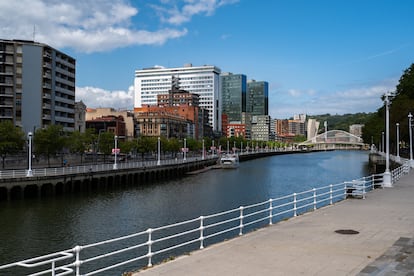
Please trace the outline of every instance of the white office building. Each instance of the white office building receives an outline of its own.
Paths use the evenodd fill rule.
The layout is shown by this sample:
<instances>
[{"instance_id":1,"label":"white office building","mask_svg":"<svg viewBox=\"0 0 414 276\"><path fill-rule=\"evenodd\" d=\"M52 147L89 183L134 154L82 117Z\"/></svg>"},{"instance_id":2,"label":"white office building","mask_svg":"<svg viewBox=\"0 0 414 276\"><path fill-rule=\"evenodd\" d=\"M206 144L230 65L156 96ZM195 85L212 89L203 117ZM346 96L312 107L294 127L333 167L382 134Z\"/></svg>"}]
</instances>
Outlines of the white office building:
<instances>
[{"instance_id":1,"label":"white office building","mask_svg":"<svg viewBox=\"0 0 414 276\"><path fill-rule=\"evenodd\" d=\"M221 131L220 75L221 71L218 67L212 66L203 66L193 67L190 63L183 67L173 68L156 67L152 68L147 68L135 71L134 88L134 108L139 108L145 106L157 104L157 94L168 94L168 91L171 89L173 80L178 80L179 88L199 95L199 106L209 111L209 122L214 131Z\"/></svg>"}]
</instances>

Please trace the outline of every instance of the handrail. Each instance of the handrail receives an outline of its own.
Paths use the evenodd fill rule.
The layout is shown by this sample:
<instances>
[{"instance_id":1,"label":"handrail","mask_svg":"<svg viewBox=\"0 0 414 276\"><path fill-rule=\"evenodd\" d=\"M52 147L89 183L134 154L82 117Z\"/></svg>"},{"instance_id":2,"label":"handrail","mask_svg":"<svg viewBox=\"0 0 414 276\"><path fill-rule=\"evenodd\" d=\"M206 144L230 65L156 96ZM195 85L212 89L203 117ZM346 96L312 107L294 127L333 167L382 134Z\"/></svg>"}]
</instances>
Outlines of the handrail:
<instances>
[{"instance_id":1,"label":"handrail","mask_svg":"<svg viewBox=\"0 0 414 276\"><path fill-rule=\"evenodd\" d=\"M104 163L102 164L95 164L75 166L66 167L46 168L40 168L32 169L32 176L38 176L42 177L49 176L57 176L71 174L84 173L88 173L106 171L113 171L113 163ZM148 161L126 162L117 163L117 169L149 168L162 166L163 165L170 165L184 163L188 163L203 160L198 157L188 157L184 160L167 159L161 160L159 165L156 160L154 161ZM21 178L27 177L27 169L20 169L18 170L0 170L0 179ZM205 160L217 158L217 156L206 156Z\"/></svg>"},{"instance_id":2,"label":"handrail","mask_svg":"<svg viewBox=\"0 0 414 276\"><path fill-rule=\"evenodd\" d=\"M167 256L166 253L173 253L177 249L189 248L195 250L194 246L203 249L207 240L213 243L243 234L258 228L300 215L351 197L365 199L367 193L377 187L378 181L382 180L383 174L376 174L349 181L311 189L248 205L172 224L149 229L136 233L99 242L93 243L46 255L0 266L0 271L20 267L31 268L36 267L41 270L32 275L41 275L49 273L53 275L67 275L75 271L75 275L93 275L134 262L138 268L138 261L147 260L147 264L141 263L142 267L151 267L155 256L158 262ZM404 174L408 174L410 167L405 162L401 167L394 169L392 173L393 184ZM109 265L101 266L95 262L105 260ZM128 259L128 254L133 252ZM45 269L45 264L50 267Z\"/></svg>"}]
</instances>

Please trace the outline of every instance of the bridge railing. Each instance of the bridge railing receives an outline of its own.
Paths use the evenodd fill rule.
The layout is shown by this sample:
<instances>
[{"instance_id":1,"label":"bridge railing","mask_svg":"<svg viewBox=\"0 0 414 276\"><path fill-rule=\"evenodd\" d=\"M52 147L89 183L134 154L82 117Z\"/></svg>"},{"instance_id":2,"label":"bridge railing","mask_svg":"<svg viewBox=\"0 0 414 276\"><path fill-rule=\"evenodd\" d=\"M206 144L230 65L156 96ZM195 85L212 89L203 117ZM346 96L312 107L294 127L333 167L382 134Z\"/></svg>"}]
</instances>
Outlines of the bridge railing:
<instances>
[{"instance_id":1,"label":"bridge railing","mask_svg":"<svg viewBox=\"0 0 414 276\"><path fill-rule=\"evenodd\" d=\"M31 275L93 275L127 266L130 270L152 266L154 262L158 262L168 259L172 254L177 255L203 248L207 245L215 243L244 234L258 228L300 215L351 197L365 199L367 193L375 188L381 187L382 178L383 174L377 174L337 184L329 185L283 196L217 213L204 216L169 225L153 228L129 235L81 246L75 246L74 248L9 264L0 266L0 272L12 269L25 269L23 274L34 273ZM392 171L393 184L403 175L409 172L410 167L406 164ZM10 274L16 274L13 270Z\"/></svg>"}]
</instances>

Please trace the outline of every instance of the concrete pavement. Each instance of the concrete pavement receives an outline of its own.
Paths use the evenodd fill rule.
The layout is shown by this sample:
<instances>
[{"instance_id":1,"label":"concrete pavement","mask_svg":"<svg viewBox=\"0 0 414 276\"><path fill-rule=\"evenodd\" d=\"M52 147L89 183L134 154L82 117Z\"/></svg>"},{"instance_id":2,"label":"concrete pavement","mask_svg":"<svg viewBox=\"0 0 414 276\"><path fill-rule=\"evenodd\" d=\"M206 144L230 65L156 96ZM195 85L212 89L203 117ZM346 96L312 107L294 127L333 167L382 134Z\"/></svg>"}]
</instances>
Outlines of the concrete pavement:
<instances>
[{"instance_id":1,"label":"concrete pavement","mask_svg":"<svg viewBox=\"0 0 414 276\"><path fill-rule=\"evenodd\" d=\"M404 176L391 188L373 190L368 194L365 200L359 199L350 199L273 225L225 242L219 243L168 262L141 271L134 276L166 275L170 276L179 275L305 275L414 275L414 170L408 175ZM352 230L358 234L338 234L335 230Z\"/></svg>"}]
</instances>

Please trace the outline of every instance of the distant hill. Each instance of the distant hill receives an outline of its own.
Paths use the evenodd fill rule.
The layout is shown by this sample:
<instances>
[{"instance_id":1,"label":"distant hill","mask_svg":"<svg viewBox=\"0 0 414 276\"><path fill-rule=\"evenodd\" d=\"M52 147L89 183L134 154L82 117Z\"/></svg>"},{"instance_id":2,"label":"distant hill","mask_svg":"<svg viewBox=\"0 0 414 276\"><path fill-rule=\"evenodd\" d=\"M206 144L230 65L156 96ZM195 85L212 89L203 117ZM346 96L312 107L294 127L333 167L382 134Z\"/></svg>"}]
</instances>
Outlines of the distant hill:
<instances>
[{"instance_id":1,"label":"distant hill","mask_svg":"<svg viewBox=\"0 0 414 276\"><path fill-rule=\"evenodd\" d=\"M333 115L328 114L307 116L307 118L311 118L315 119L320 122L319 133L324 132L324 122L327 121L328 126L328 130L340 130L349 131L349 126L355 124L366 124L373 113L357 113L355 114Z\"/></svg>"}]
</instances>

